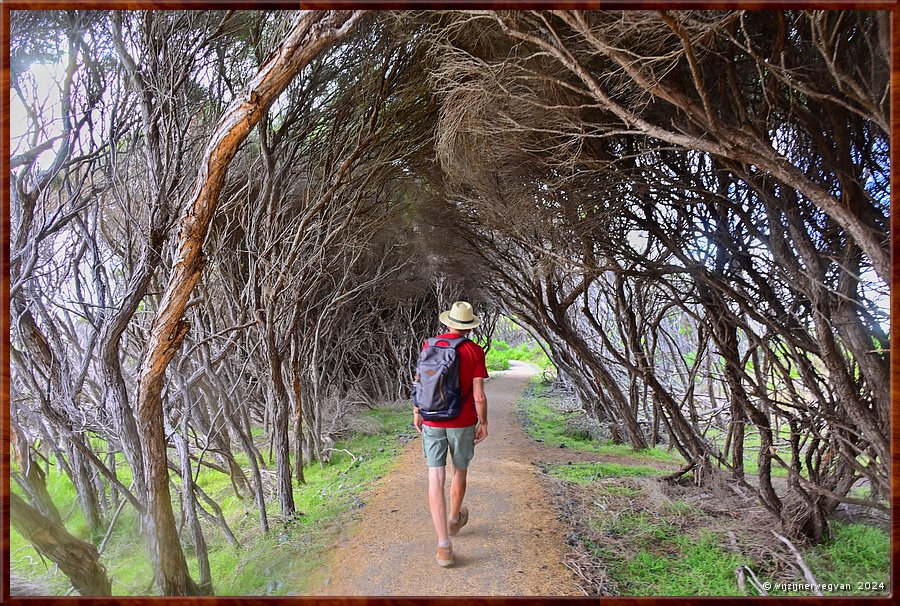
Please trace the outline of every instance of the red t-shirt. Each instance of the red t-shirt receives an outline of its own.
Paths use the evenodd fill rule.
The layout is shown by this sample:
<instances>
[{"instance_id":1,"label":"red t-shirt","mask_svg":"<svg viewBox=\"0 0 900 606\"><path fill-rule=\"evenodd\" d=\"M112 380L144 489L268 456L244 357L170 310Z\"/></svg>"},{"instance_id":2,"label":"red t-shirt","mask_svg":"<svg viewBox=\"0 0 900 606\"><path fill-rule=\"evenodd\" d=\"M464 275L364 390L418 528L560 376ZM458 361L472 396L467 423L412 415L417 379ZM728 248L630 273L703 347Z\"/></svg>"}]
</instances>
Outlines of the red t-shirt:
<instances>
[{"instance_id":1,"label":"red t-shirt","mask_svg":"<svg viewBox=\"0 0 900 606\"><path fill-rule=\"evenodd\" d=\"M475 378L488 378L485 359L485 354L482 348L471 340L467 340L458 346L457 350L459 358L459 378L462 391L467 394L460 415L456 418L444 421L427 421L423 419L423 424L434 427L453 428L467 427L476 424L478 419L475 405L473 389L473 382ZM458 336L451 333L438 334L436 338L454 338ZM427 340L422 350L428 347Z\"/></svg>"}]
</instances>

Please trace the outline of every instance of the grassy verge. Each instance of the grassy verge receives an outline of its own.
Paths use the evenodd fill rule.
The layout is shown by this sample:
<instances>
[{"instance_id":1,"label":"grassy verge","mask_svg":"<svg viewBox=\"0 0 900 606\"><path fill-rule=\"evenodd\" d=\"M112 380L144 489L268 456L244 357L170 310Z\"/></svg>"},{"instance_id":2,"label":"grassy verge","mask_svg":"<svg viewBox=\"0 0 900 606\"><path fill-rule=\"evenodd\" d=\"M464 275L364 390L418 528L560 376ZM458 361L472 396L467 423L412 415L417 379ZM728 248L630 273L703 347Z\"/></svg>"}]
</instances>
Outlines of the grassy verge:
<instances>
[{"instance_id":1,"label":"grassy verge","mask_svg":"<svg viewBox=\"0 0 900 606\"><path fill-rule=\"evenodd\" d=\"M657 462L683 464L683 459L677 452L669 451L660 446L641 450L634 450L630 445L616 444L606 441L593 440L587 433L572 430L568 424L569 421L585 415L584 411L565 411L554 405L551 396L551 387L543 383L537 378L532 378L523 393L519 401L520 416L527 432L530 437L551 447L561 447L615 457L627 457L639 462Z\"/></svg>"},{"instance_id":2,"label":"grassy verge","mask_svg":"<svg viewBox=\"0 0 900 606\"><path fill-rule=\"evenodd\" d=\"M547 446L596 453L597 462L540 465L556 486L553 505L570 527L569 543L573 551L569 564L592 576L585 588L613 595L634 596L721 596L756 595L749 583L742 592L735 571L741 566L749 567L763 583L769 583L769 595L813 595L810 591L794 585L804 580L793 566L793 556L784 553L784 548L767 530L776 523L759 507L749 511L731 505L726 497L718 497L692 486L670 486L654 479L665 473L652 463L681 461L677 454L659 448L642 451L598 441L567 429L567 420L582 413L565 411L554 401L548 387L532 381L519 402L522 419L528 433ZM870 526L832 521L832 538L819 546L800 546L806 561L825 595L881 596L890 594L890 538L886 531ZM604 461L604 454L616 460Z\"/></svg>"},{"instance_id":3,"label":"grassy verge","mask_svg":"<svg viewBox=\"0 0 900 606\"><path fill-rule=\"evenodd\" d=\"M267 495L270 534L263 536L260 530L258 513L249 496L242 501L235 496L228 476L203 467L197 482L220 506L240 545L236 548L226 541L220 529L204 523L215 593L219 595L302 595L310 590L321 568L323 556L345 524L358 516L374 484L391 469L403 447L404 439L413 435L407 408L401 409L383 408L365 412L375 432L367 435L358 434L335 444L335 448L351 452L357 458L336 450L330 463L322 468L317 462L304 469L306 485L295 486L294 493L297 509L303 514L289 521L280 517L277 499ZM144 539L138 532L138 520L134 511L126 506L101 558L113 582L113 595L152 595L152 570L146 556ZM38 578L61 595L70 586L64 575L55 572L52 562L44 562L23 537L13 530L10 536L11 569L22 578ZM75 502L75 491L67 477L51 471L48 480L49 489L66 520L66 526L73 534L90 540L83 517ZM197 561L189 547L185 549L194 579L199 577ZM237 459L240 464L248 464L244 456ZM180 518L176 497L175 516Z\"/></svg>"},{"instance_id":4,"label":"grassy verge","mask_svg":"<svg viewBox=\"0 0 900 606\"><path fill-rule=\"evenodd\" d=\"M849 590L836 592L848 595L882 595L888 593L890 577L890 537L885 530L861 524L831 523L832 536L829 541L806 551L805 558L815 575L819 583L836 585L850 584Z\"/></svg>"},{"instance_id":5,"label":"grassy verge","mask_svg":"<svg viewBox=\"0 0 900 606\"><path fill-rule=\"evenodd\" d=\"M589 490L591 507L584 512L578 539L582 547L603 564L618 596L742 596L735 571L740 566L747 566L756 573L761 583L768 583L770 596L813 596L812 592L796 585L805 582L795 570L782 568L763 553L742 528L740 518L724 519L691 502L690 498L661 502L651 499L655 489L620 480L614 480ZM820 545L803 548L804 558L825 595L888 595L890 585L890 541L886 531L864 525L832 522L832 539Z\"/></svg>"},{"instance_id":6,"label":"grassy verge","mask_svg":"<svg viewBox=\"0 0 900 606\"><path fill-rule=\"evenodd\" d=\"M573 463L547 466L547 472L551 475L571 483L584 484L606 478L629 477L658 477L666 474L667 472L658 468L641 465L624 465L616 463Z\"/></svg>"}]
</instances>

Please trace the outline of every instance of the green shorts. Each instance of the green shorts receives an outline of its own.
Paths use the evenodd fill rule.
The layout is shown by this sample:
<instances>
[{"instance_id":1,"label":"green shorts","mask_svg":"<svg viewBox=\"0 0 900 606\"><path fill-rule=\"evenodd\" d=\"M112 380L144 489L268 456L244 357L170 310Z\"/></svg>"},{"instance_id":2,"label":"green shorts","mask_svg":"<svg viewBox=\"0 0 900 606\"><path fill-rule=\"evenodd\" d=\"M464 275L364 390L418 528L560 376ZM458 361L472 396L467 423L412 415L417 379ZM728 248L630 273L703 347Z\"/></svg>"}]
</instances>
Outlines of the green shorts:
<instances>
[{"instance_id":1,"label":"green shorts","mask_svg":"<svg viewBox=\"0 0 900 606\"><path fill-rule=\"evenodd\" d=\"M453 464L458 469L467 469L474 454L476 424L467 427L457 428L441 428L422 425L422 437L423 451L428 467L445 467L449 448Z\"/></svg>"}]
</instances>

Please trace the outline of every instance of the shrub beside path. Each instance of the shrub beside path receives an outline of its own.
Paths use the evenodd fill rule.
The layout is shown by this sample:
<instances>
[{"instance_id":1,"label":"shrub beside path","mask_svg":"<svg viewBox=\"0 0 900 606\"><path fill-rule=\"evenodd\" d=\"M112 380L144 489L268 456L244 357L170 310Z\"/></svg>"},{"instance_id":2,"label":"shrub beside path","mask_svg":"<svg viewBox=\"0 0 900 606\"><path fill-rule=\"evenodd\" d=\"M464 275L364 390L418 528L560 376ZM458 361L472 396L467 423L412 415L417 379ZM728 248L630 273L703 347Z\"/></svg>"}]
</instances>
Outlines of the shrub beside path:
<instances>
[{"instance_id":1,"label":"shrub beside path","mask_svg":"<svg viewBox=\"0 0 900 606\"><path fill-rule=\"evenodd\" d=\"M436 540L427 503L427 473L418 438L408 444L394 470L385 476L364 510L363 518L348 528L320 570L320 576L312 583L312 595L351 596L528 596L583 596L571 572L563 564L566 531L550 504L550 497L533 463L541 459L541 448L523 434L514 405L528 378L536 371L531 365L517 364L485 384L489 404L490 436L478 446L471 465L465 503L470 509L470 521L453 540L456 566L442 570L434 560Z\"/></svg>"}]
</instances>

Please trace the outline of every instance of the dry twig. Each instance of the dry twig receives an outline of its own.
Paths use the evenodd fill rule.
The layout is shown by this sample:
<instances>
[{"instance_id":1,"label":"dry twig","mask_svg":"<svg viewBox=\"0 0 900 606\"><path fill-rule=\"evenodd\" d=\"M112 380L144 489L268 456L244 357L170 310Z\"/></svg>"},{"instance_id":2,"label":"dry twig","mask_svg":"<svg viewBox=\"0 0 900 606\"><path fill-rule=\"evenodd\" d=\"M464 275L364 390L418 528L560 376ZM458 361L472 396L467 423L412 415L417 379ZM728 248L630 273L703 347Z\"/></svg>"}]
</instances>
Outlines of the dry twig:
<instances>
[{"instance_id":1,"label":"dry twig","mask_svg":"<svg viewBox=\"0 0 900 606\"><path fill-rule=\"evenodd\" d=\"M813 574L805 562L800 552L792 542L782 535L772 530L772 534L787 546L795 557L797 565L802 571L807 582L811 585L815 595L820 596L824 595L819 588L819 586Z\"/></svg>"}]
</instances>

